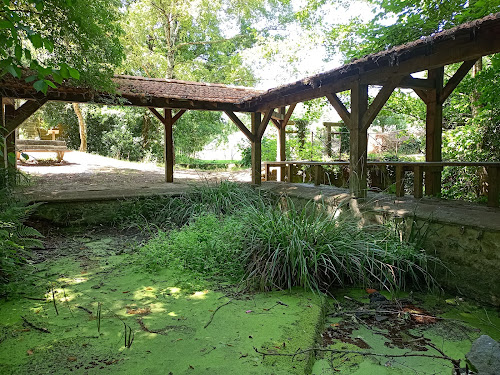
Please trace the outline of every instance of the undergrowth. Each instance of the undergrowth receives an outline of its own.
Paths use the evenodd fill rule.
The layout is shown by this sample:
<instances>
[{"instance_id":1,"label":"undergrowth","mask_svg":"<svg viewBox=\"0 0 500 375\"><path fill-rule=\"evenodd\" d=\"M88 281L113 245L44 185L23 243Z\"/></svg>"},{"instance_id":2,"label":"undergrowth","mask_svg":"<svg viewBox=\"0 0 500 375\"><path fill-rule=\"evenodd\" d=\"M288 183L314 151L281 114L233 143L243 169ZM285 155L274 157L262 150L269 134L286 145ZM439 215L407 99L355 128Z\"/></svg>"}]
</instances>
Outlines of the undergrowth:
<instances>
[{"instance_id":1,"label":"undergrowth","mask_svg":"<svg viewBox=\"0 0 500 375\"><path fill-rule=\"evenodd\" d=\"M404 240L392 225L361 227L359 221L347 212L337 215L329 214L324 206L311 202L302 209L297 209L289 198L271 199L248 187L228 182L224 182L213 186L204 186L185 196L173 199L163 210L161 215L177 225L173 229L159 232L157 236L144 246L140 253L141 264L150 272L162 267L173 267L187 270L209 277L217 277L232 281L239 280L248 287L261 290L286 289L298 286L315 291L325 291L334 286L359 285L389 290L404 289L411 285L420 289L431 289L436 283L429 270L431 265L439 262L422 251L418 238L413 237L410 241Z\"/></svg>"},{"instance_id":2,"label":"undergrowth","mask_svg":"<svg viewBox=\"0 0 500 375\"><path fill-rule=\"evenodd\" d=\"M28 205L13 198L8 190L0 190L0 295L5 294L8 290L9 283L16 277L23 277L20 274L20 269L26 262L29 257L28 249L35 247L43 247L43 242L39 239L43 236L37 230L24 224L23 223L34 210L36 209L37 205Z\"/></svg>"},{"instance_id":3,"label":"undergrowth","mask_svg":"<svg viewBox=\"0 0 500 375\"><path fill-rule=\"evenodd\" d=\"M244 225L236 218L232 216L219 218L211 212L198 217L181 229L168 232L160 231L157 236L146 244L141 250L141 262L147 270L153 271L168 267L191 271L201 275L208 276L235 282L242 278L244 274L243 262L243 243L240 235Z\"/></svg>"}]
</instances>

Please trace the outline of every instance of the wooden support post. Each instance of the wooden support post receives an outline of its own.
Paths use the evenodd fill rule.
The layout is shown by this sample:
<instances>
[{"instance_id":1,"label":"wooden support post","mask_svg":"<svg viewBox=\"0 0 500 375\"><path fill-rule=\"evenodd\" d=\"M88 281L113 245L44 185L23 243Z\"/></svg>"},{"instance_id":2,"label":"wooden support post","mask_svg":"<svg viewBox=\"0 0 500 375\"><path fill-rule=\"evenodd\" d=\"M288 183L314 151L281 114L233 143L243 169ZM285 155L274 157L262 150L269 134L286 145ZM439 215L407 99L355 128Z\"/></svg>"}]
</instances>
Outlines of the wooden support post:
<instances>
[{"instance_id":1,"label":"wooden support post","mask_svg":"<svg viewBox=\"0 0 500 375\"><path fill-rule=\"evenodd\" d=\"M396 196L399 197L403 197L404 195L404 169L402 165L396 165Z\"/></svg>"},{"instance_id":2,"label":"wooden support post","mask_svg":"<svg viewBox=\"0 0 500 375\"><path fill-rule=\"evenodd\" d=\"M185 110L179 110L173 117L171 108L164 108L164 113L163 117L155 108L149 108L152 113L157 117L164 126L164 150L165 172L165 181L169 183L173 182L173 171L175 162L175 158L173 136L173 126L178 119L187 111Z\"/></svg>"},{"instance_id":3,"label":"wooden support post","mask_svg":"<svg viewBox=\"0 0 500 375\"><path fill-rule=\"evenodd\" d=\"M265 177L265 181L269 181L270 179L270 165L267 163L265 163L265 173L264 171Z\"/></svg>"},{"instance_id":4,"label":"wooden support post","mask_svg":"<svg viewBox=\"0 0 500 375\"><path fill-rule=\"evenodd\" d=\"M281 126L278 130L277 149L277 157L278 161L282 162L286 160L286 126ZM277 175L277 180L280 181L284 181L285 179L286 169L283 165L279 167L279 172Z\"/></svg>"},{"instance_id":5,"label":"wooden support post","mask_svg":"<svg viewBox=\"0 0 500 375\"><path fill-rule=\"evenodd\" d=\"M261 122L261 113L255 112L251 114L251 130L254 138L251 142L251 165L252 183L257 185L261 185L261 137L257 136L258 132Z\"/></svg>"},{"instance_id":6,"label":"wooden support post","mask_svg":"<svg viewBox=\"0 0 500 375\"><path fill-rule=\"evenodd\" d=\"M438 162L442 161L442 133L443 111L443 104L441 98L443 87L444 67L434 69L428 71L428 78L434 81L436 85L434 89L428 91L427 96L426 108L427 112L426 121L426 162ZM425 195L439 195L441 191L441 171L434 169L428 169L425 174Z\"/></svg>"},{"instance_id":7,"label":"wooden support post","mask_svg":"<svg viewBox=\"0 0 500 375\"><path fill-rule=\"evenodd\" d=\"M327 123L326 125L325 123L326 131L326 152L327 154L331 159L332 155L332 136L331 132L332 126L331 128L331 123Z\"/></svg>"},{"instance_id":8,"label":"wooden support post","mask_svg":"<svg viewBox=\"0 0 500 375\"><path fill-rule=\"evenodd\" d=\"M15 185L16 181L17 162L15 146L15 137L16 139L15 131L7 132L5 128L6 134L4 140L4 160L6 168L7 178L10 185ZM4 115L7 123L7 119L14 117L15 112L16 112L14 104L6 104L4 107Z\"/></svg>"},{"instance_id":9,"label":"wooden support post","mask_svg":"<svg viewBox=\"0 0 500 375\"><path fill-rule=\"evenodd\" d=\"M165 182L169 183L173 182L173 175L175 155L174 151L173 136L173 131L172 110L164 108L164 113L164 132L165 154L164 158L165 162Z\"/></svg>"},{"instance_id":10,"label":"wooden support post","mask_svg":"<svg viewBox=\"0 0 500 375\"><path fill-rule=\"evenodd\" d=\"M422 167L418 166L414 166L414 179L413 183L414 187L413 186L414 192L414 197L419 199L423 197L423 171Z\"/></svg>"},{"instance_id":11,"label":"wooden support post","mask_svg":"<svg viewBox=\"0 0 500 375\"><path fill-rule=\"evenodd\" d=\"M487 167L488 181L488 201L487 205L490 207L499 207L500 182L500 168L496 167Z\"/></svg>"},{"instance_id":12,"label":"wooden support post","mask_svg":"<svg viewBox=\"0 0 500 375\"><path fill-rule=\"evenodd\" d=\"M323 173L323 169L321 165L314 165L314 184L315 186L319 186L322 182Z\"/></svg>"},{"instance_id":13,"label":"wooden support post","mask_svg":"<svg viewBox=\"0 0 500 375\"><path fill-rule=\"evenodd\" d=\"M351 195L356 198L362 198L366 197L367 191L367 147L368 143L367 126L364 126L363 119L368 107L368 86L358 82L351 88L351 102L350 125L350 172L349 185Z\"/></svg>"},{"instance_id":14,"label":"wooden support post","mask_svg":"<svg viewBox=\"0 0 500 375\"><path fill-rule=\"evenodd\" d=\"M290 183L292 182L293 166L291 163L287 165L287 182Z\"/></svg>"}]
</instances>

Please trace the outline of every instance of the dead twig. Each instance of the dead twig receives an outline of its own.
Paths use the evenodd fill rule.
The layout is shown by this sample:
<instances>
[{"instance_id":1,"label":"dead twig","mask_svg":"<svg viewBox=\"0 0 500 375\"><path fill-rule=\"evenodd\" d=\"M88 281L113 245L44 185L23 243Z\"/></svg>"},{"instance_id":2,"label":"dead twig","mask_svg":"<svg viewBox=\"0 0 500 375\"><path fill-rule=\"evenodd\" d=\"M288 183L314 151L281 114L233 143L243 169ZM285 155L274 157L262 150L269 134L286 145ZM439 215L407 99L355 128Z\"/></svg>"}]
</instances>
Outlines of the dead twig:
<instances>
[{"instance_id":1,"label":"dead twig","mask_svg":"<svg viewBox=\"0 0 500 375\"><path fill-rule=\"evenodd\" d=\"M311 348L302 350L298 349L295 353L285 353L263 352L259 351L255 346L254 348L255 352L262 355L264 359L267 356L279 356L292 357L292 361L297 355L306 354L312 352L326 352L338 354L355 354L365 356L374 356L390 358L420 357L436 359L440 359L444 360L449 361L453 364L455 370L460 367L460 360L456 360L446 355L441 351L437 350L443 355L433 355L417 353L413 353L409 352L402 354L384 354L378 353L357 351L347 350L343 350L320 348Z\"/></svg>"},{"instance_id":2,"label":"dead twig","mask_svg":"<svg viewBox=\"0 0 500 375\"><path fill-rule=\"evenodd\" d=\"M48 329L40 327L37 326L30 322L23 316L21 316L22 319L26 325L34 329L44 333L51 333Z\"/></svg>"},{"instance_id":3,"label":"dead twig","mask_svg":"<svg viewBox=\"0 0 500 375\"><path fill-rule=\"evenodd\" d=\"M56 315L59 315L56 303L55 297L55 293L53 285L52 285L51 289L52 297L53 304L55 309Z\"/></svg>"},{"instance_id":4,"label":"dead twig","mask_svg":"<svg viewBox=\"0 0 500 375\"><path fill-rule=\"evenodd\" d=\"M78 308L86 312L87 312L87 313L92 315L93 313L92 311L82 306L77 306L77 308Z\"/></svg>"},{"instance_id":5,"label":"dead twig","mask_svg":"<svg viewBox=\"0 0 500 375\"><path fill-rule=\"evenodd\" d=\"M214 317L218 310L227 305L231 303L233 299L228 300L225 304L221 305L212 313L210 318L209 320L204 327L205 328L207 328L212 322Z\"/></svg>"}]
</instances>

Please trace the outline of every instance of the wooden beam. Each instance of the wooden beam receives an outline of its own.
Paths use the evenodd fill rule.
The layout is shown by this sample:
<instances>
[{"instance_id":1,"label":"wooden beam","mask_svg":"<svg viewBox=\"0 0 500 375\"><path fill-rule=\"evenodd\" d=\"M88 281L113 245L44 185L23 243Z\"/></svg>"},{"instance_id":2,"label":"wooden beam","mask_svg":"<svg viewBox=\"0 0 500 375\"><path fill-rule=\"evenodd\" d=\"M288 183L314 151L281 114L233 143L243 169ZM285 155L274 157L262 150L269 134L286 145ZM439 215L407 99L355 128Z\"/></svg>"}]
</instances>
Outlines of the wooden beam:
<instances>
[{"instance_id":1,"label":"wooden beam","mask_svg":"<svg viewBox=\"0 0 500 375\"><path fill-rule=\"evenodd\" d=\"M398 85L402 77L395 77L385 84L379 92L370 106L363 116L362 121L362 125L363 129L368 129L371 124L392 94L394 90Z\"/></svg>"},{"instance_id":2,"label":"wooden beam","mask_svg":"<svg viewBox=\"0 0 500 375\"><path fill-rule=\"evenodd\" d=\"M264 134L268 124L271 119L273 111L274 110L270 110L266 112L265 111L264 117L262 120L257 132L256 137L260 139L262 138L263 134Z\"/></svg>"},{"instance_id":3,"label":"wooden beam","mask_svg":"<svg viewBox=\"0 0 500 375\"><path fill-rule=\"evenodd\" d=\"M281 128L281 124L280 120L274 119L276 118L271 118L271 121L277 129L278 130L282 129Z\"/></svg>"},{"instance_id":4,"label":"wooden beam","mask_svg":"<svg viewBox=\"0 0 500 375\"><path fill-rule=\"evenodd\" d=\"M165 119L156 109L156 108L149 107L149 110L155 115L162 124L165 124Z\"/></svg>"},{"instance_id":5,"label":"wooden beam","mask_svg":"<svg viewBox=\"0 0 500 375\"><path fill-rule=\"evenodd\" d=\"M243 123L232 111L225 111L226 114L247 138L252 142L254 138L254 136Z\"/></svg>"},{"instance_id":6,"label":"wooden beam","mask_svg":"<svg viewBox=\"0 0 500 375\"><path fill-rule=\"evenodd\" d=\"M165 120L166 121L165 117L160 114L156 109L156 108L149 107L150 111L159 119L162 124L165 124ZM176 123L175 122L187 111L184 109L182 109L178 111L172 119L172 125Z\"/></svg>"},{"instance_id":7,"label":"wooden beam","mask_svg":"<svg viewBox=\"0 0 500 375\"><path fill-rule=\"evenodd\" d=\"M426 104L426 162L440 162L442 159L442 134L443 112L443 104L440 99L443 88L444 68L442 67L436 69L430 70L428 74L429 78L434 79L436 83L435 89L428 92L428 100ZM441 170L428 169L425 173L425 195L438 195L441 190Z\"/></svg>"},{"instance_id":8,"label":"wooden beam","mask_svg":"<svg viewBox=\"0 0 500 375\"><path fill-rule=\"evenodd\" d=\"M399 82L397 87L411 89L430 90L434 88L436 83L432 80L428 79L415 78L410 75L409 75L407 76L406 76Z\"/></svg>"},{"instance_id":9,"label":"wooden beam","mask_svg":"<svg viewBox=\"0 0 500 375\"><path fill-rule=\"evenodd\" d=\"M439 99L441 103L443 103L467 74L474 65L478 59L474 59L472 60L464 61L457 71L455 73L449 80L445 86L442 91Z\"/></svg>"},{"instance_id":10,"label":"wooden beam","mask_svg":"<svg viewBox=\"0 0 500 375\"><path fill-rule=\"evenodd\" d=\"M283 120L282 126L285 127L287 126L291 117L296 106L296 103L292 103L294 104L291 104L286 112L286 113Z\"/></svg>"},{"instance_id":11,"label":"wooden beam","mask_svg":"<svg viewBox=\"0 0 500 375\"><path fill-rule=\"evenodd\" d=\"M261 111L286 105L293 102L301 102L321 97L331 93L337 93L348 89L356 82L370 85L390 77L394 74L405 75L424 70L439 68L449 64L476 59L482 56L500 52L500 18L498 16L469 27L459 28L452 34L419 40L409 45L405 48L395 49L358 60L337 69L304 79L283 87L271 90L245 103L248 111L256 110Z\"/></svg>"},{"instance_id":12,"label":"wooden beam","mask_svg":"<svg viewBox=\"0 0 500 375\"><path fill-rule=\"evenodd\" d=\"M46 103L47 99L43 99L35 101L27 101L21 106L17 109L16 111L12 105L5 106L13 109L5 113L5 127L7 136L8 135L15 131L14 130Z\"/></svg>"},{"instance_id":13,"label":"wooden beam","mask_svg":"<svg viewBox=\"0 0 500 375\"><path fill-rule=\"evenodd\" d=\"M349 186L351 195L356 198L364 198L367 194L367 153L368 139L367 128L363 126L363 119L368 107L368 85L358 83L352 86L351 93L350 140L350 169Z\"/></svg>"},{"instance_id":14,"label":"wooden beam","mask_svg":"<svg viewBox=\"0 0 500 375\"><path fill-rule=\"evenodd\" d=\"M428 92L418 89L413 89L416 94L425 102L423 103L427 103L428 98L427 93Z\"/></svg>"},{"instance_id":15,"label":"wooden beam","mask_svg":"<svg viewBox=\"0 0 500 375\"><path fill-rule=\"evenodd\" d=\"M175 124L178 119L186 112L186 109L182 109L178 111L172 119L172 124Z\"/></svg>"},{"instance_id":16,"label":"wooden beam","mask_svg":"<svg viewBox=\"0 0 500 375\"><path fill-rule=\"evenodd\" d=\"M344 122L345 125L349 128L350 128L350 123L351 123L350 119L351 115L345 106L338 97L335 93L327 93L325 96L329 101Z\"/></svg>"}]
</instances>

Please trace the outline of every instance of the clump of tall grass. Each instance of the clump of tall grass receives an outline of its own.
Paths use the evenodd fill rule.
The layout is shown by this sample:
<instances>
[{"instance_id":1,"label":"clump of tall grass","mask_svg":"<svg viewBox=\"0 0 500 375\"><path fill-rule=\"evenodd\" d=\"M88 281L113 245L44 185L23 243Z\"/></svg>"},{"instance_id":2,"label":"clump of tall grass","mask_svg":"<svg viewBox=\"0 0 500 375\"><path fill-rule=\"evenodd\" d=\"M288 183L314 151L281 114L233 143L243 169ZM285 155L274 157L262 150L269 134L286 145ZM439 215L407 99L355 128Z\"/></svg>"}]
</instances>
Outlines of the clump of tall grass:
<instances>
[{"instance_id":1,"label":"clump of tall grass","mask_svg":"<svg viewBox=\"0 0 500 375\"><path fill-rule=\"evenodd\" d=\"M129 227L133 226L142 228L155 227L163 230L182 227L201 215L211 213L219 216L236 214L243 209L250 206L257 207L269 204L270 198L246 185L225 181L213 183L208 183L196 186L182 195L173 197L163 196L136 199L123 201L115 214L115 224Z\"/></svg>"},{"instance_id":2,"label":"clump of tall grass","mask_svg":"<svg viewBox=\"0 0 500 375\"><path fill-rule=\"evenodd\" d=\"M233 281L240 279L248 286L262 290L287 289L298 286L317 291L324 291L334 286L357 285L389 290L406 288L408 283L425 289L434 287L435 282L430 272L430 266L439 261L427 255L415 242L403 241L391 227L381 226L360 227L358 220L349 214L338 216L329 214L325 208L310 202L302 209L297 209L291 199L272 200L250 187L225 181L214 185L204 185L181 197L170 198L155 210L154 204L148 208L156 212L156 221L175 223L174 229L169 232L160 232L141 251L141 260L148 271L166 267L176 267L210 277L217 276Z\"/></svg>"},{"instance_id":3,"label":"clump of tall grass","mask_svg":"<svg viewBox=\"0 0 500 375\"><path fill-rule=\"evenodd\" d=\"M359 222L352 217L346 216L338 218L328 214L323 207L318 207L313 203L309 203L301 211L295 208L292 201L288 198L286 205L277 207L248 208L244 219L248 234L245 238L244 243L246 250L246 283L261 290L280 289L288 289L294 286L298 286L317 291L325 291L335 285L341 286L352 285L376 287L382 289L404 289L408 282L426 289L431 287L436 283L429 272L429 263L437 262L423 251L403 241L389 228L382 226L367 228L360 227Z\"/></svg>"}]
</instances>

